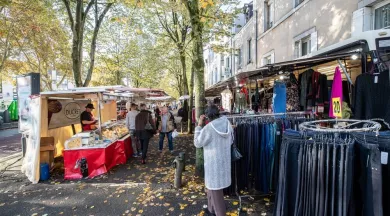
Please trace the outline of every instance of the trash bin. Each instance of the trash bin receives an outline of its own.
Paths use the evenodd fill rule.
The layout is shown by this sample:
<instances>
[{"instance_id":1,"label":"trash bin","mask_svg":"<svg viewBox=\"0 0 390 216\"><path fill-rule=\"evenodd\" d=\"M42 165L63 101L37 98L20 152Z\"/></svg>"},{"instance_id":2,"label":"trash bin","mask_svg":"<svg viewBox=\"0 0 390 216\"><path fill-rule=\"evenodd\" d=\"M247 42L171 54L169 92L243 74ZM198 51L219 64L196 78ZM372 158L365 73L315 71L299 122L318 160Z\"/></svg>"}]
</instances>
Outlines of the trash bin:
<instances>
[{"instance_id":1,"label":"trash bin","mask_svg":"<svg viewBox=\"0 0 390 216\"><path fill-rule=\"evenodd\" d=\"M6 109L3 113L3 122L6 123L10 123L11 122L10 115L9 111L7 110Z\"/></svg>"},{"instance_id":2,"label":"trash bin","mask_svg":"<svg viewBox=\"0 0 390 216\"><path fill-rule=\"evenodd\" d=\"M45 181L49 179L50 177L49 164L45 163L41 163L43 164L40 164L40 179L41 181Z\"/></svg>"}]
</instances>

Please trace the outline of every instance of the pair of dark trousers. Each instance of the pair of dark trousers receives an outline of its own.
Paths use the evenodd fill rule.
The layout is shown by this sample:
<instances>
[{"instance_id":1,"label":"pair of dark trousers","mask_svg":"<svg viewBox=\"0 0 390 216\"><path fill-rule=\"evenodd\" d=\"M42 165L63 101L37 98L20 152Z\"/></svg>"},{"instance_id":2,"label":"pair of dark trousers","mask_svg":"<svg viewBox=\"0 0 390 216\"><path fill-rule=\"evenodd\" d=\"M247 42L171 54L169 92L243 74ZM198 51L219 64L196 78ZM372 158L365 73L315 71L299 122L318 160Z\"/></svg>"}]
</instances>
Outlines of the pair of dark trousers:
<instances>
[{"instance_id":1,"label":"pair of dark trousers","mask_svg":"<svg viewBox=\"0 0 390 216\"><path fill-rule=\"evenodd\" d=\"M143 139L140 139L141 146L142 152L142 159L146 159L147 155L148 147L150 138L147 137Z\"/></svg>"},{"instance_id":2,"label":"pair of dark trousers","mask_svg":"<svg viewBox=\"0 0 390 216\"><path fill-rule=\"evenodd\" d=\"M226 214L226 205L224 199L223 193L223 189L219 190L208 190L207 194L208 200L208 210L212 213L217 215L218 216L225 216Z\"/></svg>"},{"instance_id":3,"label":"pair of dark trousers","mask_svg":"<svg viewBox=\"0 0 390 216\"><path fill-rule=\"evenodd\" d=\"M379 147L380 139L377 137L366 135L355 135L357 142L357 147L356 154L358 158L358 162L355 170L357 175L356 182L357 189L356 192L356 211L362 213L362 215L382 216L383 212L382 193L383 193L382 186L382 176L381 153Z\"/></svg>"},{"instance_id":4,"label":"pair of dark trousers","mask_svg":"<svg viewBox=\"0 0 390 216\"><path fill-rule=\"evenodd\" d=\"M160 132L159 137L159 150L161 151L163 149L163 145L165 136L167 137L168 141L168 146L170 151L173 151L173 143L172 132Z\"/></svg>"}]
</instances>

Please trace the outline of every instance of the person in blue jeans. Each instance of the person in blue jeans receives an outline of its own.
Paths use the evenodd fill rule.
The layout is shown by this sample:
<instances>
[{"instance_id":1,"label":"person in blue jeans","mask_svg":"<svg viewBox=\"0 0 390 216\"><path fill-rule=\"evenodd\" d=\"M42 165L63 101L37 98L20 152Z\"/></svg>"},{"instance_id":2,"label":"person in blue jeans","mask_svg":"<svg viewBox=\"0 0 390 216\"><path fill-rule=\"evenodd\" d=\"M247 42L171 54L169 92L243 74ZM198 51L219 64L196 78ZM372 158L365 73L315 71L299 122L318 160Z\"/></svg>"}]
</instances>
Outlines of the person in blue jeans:
<instances>
[{"instance_id":1,"label":"person in blue jeans","mask_svg":"<svg viewBox=\"0 0 390 216\"><path fill-rule=\"evenodd\" d=\"M163 149L163 145L165 136L167 136L169 149L172 154L173 152L173 143L172 132L176 129L176 125L174 117L172 113L168 111L168 109L165 105L161 110L161 115L157 117L157 127L159 134L159 150L161 153Z\"/></svg>"}]
</instances>

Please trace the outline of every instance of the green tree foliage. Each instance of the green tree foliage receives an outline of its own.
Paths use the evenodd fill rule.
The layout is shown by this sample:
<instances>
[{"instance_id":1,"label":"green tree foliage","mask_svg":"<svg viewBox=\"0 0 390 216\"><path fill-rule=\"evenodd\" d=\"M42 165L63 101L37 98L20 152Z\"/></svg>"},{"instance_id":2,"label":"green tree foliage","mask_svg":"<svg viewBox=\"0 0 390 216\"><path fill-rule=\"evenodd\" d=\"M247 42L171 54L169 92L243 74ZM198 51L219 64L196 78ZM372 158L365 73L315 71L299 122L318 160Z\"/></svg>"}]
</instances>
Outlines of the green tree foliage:
<instances>
[{"instance_id":1,"label":"green tree foliage","mask_svg":"<svg viewBox=\"0 0 390 216\"><path fill-rule=\"evenodd\" d=\"M72 65L75 85L79 87L84 86L88 86L91 79L94 67L95 59L96 46L98 34L104 18L114 3L113 1L98 2L98 0L91 0L87 1L81 0L72 1L68 0L62 0L66 10L68 16L70 28L72 33ZM89 65L83 82L83 50L84 36L85 30L89 29L92 31L92 36L89 53ZM87 26L85 25L90 24Z\"/></svg>"},{"instance_id":2,"label":"green tree foliage","mask_svg":"<svg viewBox=\"0 0 390 216\"><path fill-rule=\"evenodd\" d=\"M42 1L24 0L22 1L10 1L0 6L0 50L2 58L0 64L0 74L4 74L5 80L10 79L16 75L23 74L29 72L37 72L41 74L42 90L52 90L52 77L48 72L51 70L57 70L62 76L62 80L56 85L59 85L70 72L70 56L68 39L67 34L62 27L52 8L53 5L48 1Z\"/></svg>"}]
</instances>

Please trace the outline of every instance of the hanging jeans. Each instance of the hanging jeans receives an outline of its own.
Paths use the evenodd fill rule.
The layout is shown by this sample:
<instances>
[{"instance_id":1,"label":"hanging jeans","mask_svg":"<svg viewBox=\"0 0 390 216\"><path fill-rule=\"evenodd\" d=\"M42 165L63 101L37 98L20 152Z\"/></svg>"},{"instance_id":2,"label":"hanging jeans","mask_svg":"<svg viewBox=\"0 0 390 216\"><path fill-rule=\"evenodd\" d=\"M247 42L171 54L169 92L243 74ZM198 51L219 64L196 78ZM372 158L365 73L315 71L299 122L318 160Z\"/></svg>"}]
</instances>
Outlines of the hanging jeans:
<instances>
[{"instance_id":1,"label":"hanging jeans","mask_svg":"<svg viewBox=\"0 0 390 216\"><path fill-rule=\"evenodd\" d=\"M383 212L383 205L382 203L383 197L381 196L383 192L382 188L382 176L381 153L379 149L379 143L387 144L390 142L381 142L377 137L368 135L356 134L357 146L356 156L358 159L356 163L356 191L356 212L360 212L364 215L380 216L384 215ZM383 182L383 183L388 184L388 182Z\"/></svg>"},{"instance_id":2,"label":"hanging jeans","mask_svg":"<svg viewBox=\"0 0 390 216\"><path fill-rule=\"evenodd\" d=\"M306 216L317 215L348 215L353 191L353 153L354 147L353 140L335 139L331 141L324 139L320 140L304 138L298 133L286 130L283 136L283 140L280 151L280 158L278 188L276 198L276 202L274 215L302 215Z\"/></svg>"}]
</instances>

